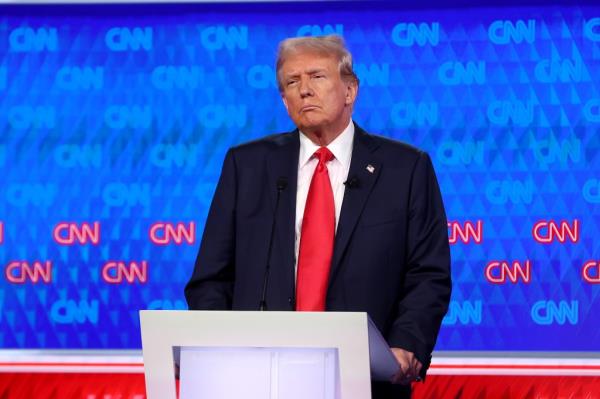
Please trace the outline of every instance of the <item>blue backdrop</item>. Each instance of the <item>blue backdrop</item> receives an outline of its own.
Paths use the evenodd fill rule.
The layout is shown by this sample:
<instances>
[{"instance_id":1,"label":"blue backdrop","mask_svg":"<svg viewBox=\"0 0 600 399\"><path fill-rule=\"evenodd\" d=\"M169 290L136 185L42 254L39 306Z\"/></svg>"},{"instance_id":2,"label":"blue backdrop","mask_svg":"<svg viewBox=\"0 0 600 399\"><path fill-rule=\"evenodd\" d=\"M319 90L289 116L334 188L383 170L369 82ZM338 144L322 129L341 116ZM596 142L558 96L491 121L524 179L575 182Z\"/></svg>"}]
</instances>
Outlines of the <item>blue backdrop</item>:
<instances>
[{"instance_id":1,"label":"blue backdrop","mask_svg":"<svg viewBox=\"0 0 600 399\"><path fill-rule=\"evenodd\" d=\"M207 212L227 147L265 135L293 129L276 90L273 65L277 43L285 37L329 33L343 34L353 54L361 84L354 119L369 131L402 140L428 151L434 161L446 205L452 249L454 289L451 306L438 340L437 350L498 350L599 351L600 263L600 7L531 7L407 9L395 4L350 2L272 5L0 6L0 268L0 346L6 348L140 348L139 309L184 309L183 287L191 273Z\"/></svg>"}]
</instances>

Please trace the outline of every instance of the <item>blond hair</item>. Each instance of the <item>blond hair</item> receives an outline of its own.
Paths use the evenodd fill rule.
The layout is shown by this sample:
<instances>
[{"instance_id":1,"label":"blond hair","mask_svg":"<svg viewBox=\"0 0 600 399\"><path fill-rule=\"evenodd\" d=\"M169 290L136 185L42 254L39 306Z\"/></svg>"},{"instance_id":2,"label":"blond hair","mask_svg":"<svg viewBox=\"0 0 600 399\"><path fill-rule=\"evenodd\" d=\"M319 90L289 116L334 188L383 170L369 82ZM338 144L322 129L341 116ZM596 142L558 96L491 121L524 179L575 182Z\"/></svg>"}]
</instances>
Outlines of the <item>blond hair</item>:
<instances>
[{"instance_id":1,"label":"blond hair","mask_svg":"<svg viewBox=\"0 0 600 399\"><path fill-rule=\"evenodd\" d=\"M284 91L280 71L284 63L289 56L303 52L311 52L337 58L340 75L344 80L353 82L358 85L359 80L353 69L353 65L352 56L345 45L344 39L338 35L333 34L331 35L289 38L280 42L277 53L276 66L277 83L280 92Z\"/></svg>"}]
</instances>

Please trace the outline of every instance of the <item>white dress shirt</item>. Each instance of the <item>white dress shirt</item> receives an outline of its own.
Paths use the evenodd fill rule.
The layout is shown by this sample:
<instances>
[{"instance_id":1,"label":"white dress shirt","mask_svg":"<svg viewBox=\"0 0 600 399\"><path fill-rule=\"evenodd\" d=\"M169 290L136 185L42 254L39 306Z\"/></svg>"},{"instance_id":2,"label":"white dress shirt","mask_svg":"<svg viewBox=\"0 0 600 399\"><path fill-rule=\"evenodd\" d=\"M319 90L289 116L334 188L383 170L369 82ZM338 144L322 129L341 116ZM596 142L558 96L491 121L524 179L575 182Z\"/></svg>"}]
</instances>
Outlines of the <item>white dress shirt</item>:
<instances>
[{"instance_id":1,"label":"white dress shirt","mask_svg":"<svg viewBox=\"0 0 600 399\"><path fill-rule=\"evenodd\" d=\"M332 153L334 157L331 161L327 162L327 166L335 203L335 228L337 229L340 214L344 195L345 188L344 183L347 179L349 171L351 159L354 135L354 125L351 119L349 124L340 135L333 140L327 147ZM319 160L312 155L321 147L311 141L304 133L300 132L300 142L298 172L296 206L295 235L295 268L297 272L297 264L304 211L311 180Z\"/></svg>"}]
</instances>

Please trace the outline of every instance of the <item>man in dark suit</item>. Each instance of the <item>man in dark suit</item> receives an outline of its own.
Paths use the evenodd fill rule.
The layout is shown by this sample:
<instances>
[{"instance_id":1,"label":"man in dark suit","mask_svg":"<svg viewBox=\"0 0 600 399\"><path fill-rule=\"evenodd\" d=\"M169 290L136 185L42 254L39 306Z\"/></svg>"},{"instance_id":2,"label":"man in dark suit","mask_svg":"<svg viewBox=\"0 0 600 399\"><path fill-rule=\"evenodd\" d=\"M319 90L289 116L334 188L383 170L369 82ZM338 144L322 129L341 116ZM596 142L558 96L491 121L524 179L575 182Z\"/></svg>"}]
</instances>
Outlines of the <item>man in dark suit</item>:
<instances>
[{"instance_id":1,"label":"man in dark suit","mask_svg":"<svg viewBox=\"0 0 600 399\"><path fill-rule=\"evenodd\" d=\"M184 291L190 309L289 310L366 311L386 338L400 364L400 370L390 379L394 384L373 384L373 398L410 397L410 382L424 377L443 317L446 313L451 291L450 262L446 216L431 160L426 153L402 143L367 133L350 119L358 90L358 80L352 69L352 59L340 36L330 36L287 39L280 44L277 63L277 78L284 105L298 129L292 132L274 135L230 149L226 155L221 176L212 202L194 272Z\"/></svg>"}]
</instances>

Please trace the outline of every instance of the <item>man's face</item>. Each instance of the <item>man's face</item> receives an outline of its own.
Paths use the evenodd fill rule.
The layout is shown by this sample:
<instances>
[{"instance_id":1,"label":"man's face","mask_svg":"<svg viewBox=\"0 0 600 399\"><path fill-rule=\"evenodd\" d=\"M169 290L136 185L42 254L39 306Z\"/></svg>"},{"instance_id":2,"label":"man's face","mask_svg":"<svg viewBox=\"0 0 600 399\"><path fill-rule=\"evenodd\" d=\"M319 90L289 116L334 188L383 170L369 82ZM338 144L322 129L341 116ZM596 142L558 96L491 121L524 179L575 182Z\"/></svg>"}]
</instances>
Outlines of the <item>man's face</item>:
<instances>
[{"instance_id":1,"label":"man's face","mask_svg":"<svg viewBox=\"0 0 600 399\"><path fill-rule=\"evenodd\" d=\"M356 96L357 86L352 82L346 82L341 78L338 63L335 58L312 52L300 52L289 57L282 66L280 72L282 87L282 98L289 115L299 129L306 133L324 134L339 133L344 129L349 121L352 111L352 106Z\"/></svg>"}]
</instances>

